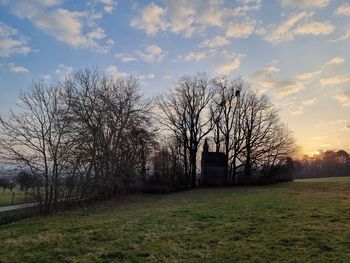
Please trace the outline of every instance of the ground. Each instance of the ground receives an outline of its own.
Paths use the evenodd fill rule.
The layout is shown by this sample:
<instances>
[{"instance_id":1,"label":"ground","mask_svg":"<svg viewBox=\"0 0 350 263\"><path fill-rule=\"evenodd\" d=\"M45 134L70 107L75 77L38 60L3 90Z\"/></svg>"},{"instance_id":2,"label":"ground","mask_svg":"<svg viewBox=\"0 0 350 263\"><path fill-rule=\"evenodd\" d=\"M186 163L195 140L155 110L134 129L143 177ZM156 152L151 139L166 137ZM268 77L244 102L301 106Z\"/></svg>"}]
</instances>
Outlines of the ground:
<instances>
[{"instance_id":1,"label":"ground","mask_svg":"<svg viewBox=\"0 0 350 263\"><path fill-rule=\"evenodd\" d=\"M79 210L42 218L36 217L5 225L0 226L0 262L350 262L350 179L333 180L299 181L268 186L206 189L199 189L171 194L134 196L128 200L111 203L92 209L87 214Z\"/></svg>"}]
</instances>

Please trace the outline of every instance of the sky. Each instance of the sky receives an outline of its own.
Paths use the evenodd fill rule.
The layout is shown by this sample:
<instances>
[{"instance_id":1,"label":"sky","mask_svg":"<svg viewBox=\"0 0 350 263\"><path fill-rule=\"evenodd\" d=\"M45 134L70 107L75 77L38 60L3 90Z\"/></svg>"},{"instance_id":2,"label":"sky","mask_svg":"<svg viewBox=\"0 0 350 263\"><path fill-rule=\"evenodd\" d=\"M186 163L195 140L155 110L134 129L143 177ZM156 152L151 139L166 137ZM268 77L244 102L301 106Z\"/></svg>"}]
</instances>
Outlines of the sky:
<instances>
[{"instance_id":1,"label":"sky","mask_svg":"<svg viewBox=\"0 0 350 263\"><path fill-rule=\"evenodd\" d=\"M124 77L130 74L138 78L142 93L150 97L157 95L174 86L179 75L207 72L210 77L225 75L232 78L240 76L247 80L257 91L268 94L280 112L281 118L293 132L301 152L309 154L328 149L334 150L341 149L350 150L350 0L162 0L158 1L94 0L0 0L0 115L15 105L18 92L30 89L31 81L41 79L54 82L64 79L65 75L85 67L98 67L112 77Z\"/></svg>"}]
</instances>

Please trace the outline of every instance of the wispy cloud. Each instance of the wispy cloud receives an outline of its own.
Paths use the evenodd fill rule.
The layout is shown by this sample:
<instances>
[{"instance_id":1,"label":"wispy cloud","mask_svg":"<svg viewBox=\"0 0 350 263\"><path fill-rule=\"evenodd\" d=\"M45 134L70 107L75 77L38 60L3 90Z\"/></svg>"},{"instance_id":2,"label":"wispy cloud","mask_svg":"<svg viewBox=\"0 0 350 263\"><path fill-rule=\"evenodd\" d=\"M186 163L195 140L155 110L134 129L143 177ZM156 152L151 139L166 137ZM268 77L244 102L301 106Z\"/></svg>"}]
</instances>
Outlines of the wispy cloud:
<instances>
[{"instance_id":1,"label":"wispy cloud","mask_svg":"<svg viewBox=\"0 0 350 263\"><path fill-rule=\"evenodd\" d=\"M350 90L345 90L347 91L344 91L335 95L335 99L336 99L344 106L350 106Z\"/></svg>"},{"instance_id":2,"label":"wispy cloud","mask_svg":"<svg viewBox=\"0 0 350 263\"><path fill-rule=\"evenodd\" d=\"M291 14L285 21L278 25L274 27L265 35L264 39L269 42L276 44L289 41L294 40L296 36L315 35L315 36L320 35L327 35L334 31L334 26L328 21L323 22L315 21L309 21L309 18L315 14L311 12L302 11L304 12Z\"/></svg>"},{"instance_id":3,"label":"wispy cloud","mask_svg":"<svg viewBox=\"0 0 350 263\"><path fill-rule=\"evenodd\" d=\"M309 81L314 79L319 76L322 72L321 70L316 70L318 71L307 72L300 74L294 77L297 79L301 81Z\"/></svg>"},{"instance_id":4,"label":"wispy cloud","mask_svg":"<svg viewBox=\"0 0 350 263\"><path fill-rule=\"evenodd\" d=\"M74 69L72 68L74 67L63 65L65 64L59 64L55 71L55 74L60 78L58 79L63 80L72 73Z\"/></svg>"},{"instance_id":5,"label":"wispy cloud","mask_svg":"<svg viewBox=\"0 0 350 263\"><path fill-rule=\"evenodd\" d=\"M344 4L340 6L336 9L335 14L338 15L346 16L350 16L350 5L348 4Z\"/></svg>"},{"instance_id":6,"label":"wispy cloud","mask_svg":"<svg viewBox=\"0 0 350 263\"><path fill-rule=\"evenodd\" d=\"M330 41L331 42L336 43L334 42L338 42L349 39L350 37L350 26L346 28L339 37L335 39Z\"/></svg>"},{"instance_id":7,"label":"wispy cloud","mask_svg":"<svg viewBox=\"0 0 350 263\"><path fill-rule=\"evenodd\" d=\"M128 76L128 74L119 70L117 66L111 65L109 66L105 69L106 74L110 77L111 77L115 79L123 78Z\"/></svg>"},{"instance_id":8,"label":"wispy cloud","mask_svg":"<svg viewBox=\"0 0 350 263\"><path fill-rule=\"evenodd\" d=\"M114 45L114 41L112 39L108 38L104 30L96 24L96 20L100 19L102 15L94 13L72 11L61 7L61 1L57 0L27 1L14 0L10 2L5 1L4 3L9 5L13 14L22 19L26 19L39 29L60 41L78 48L87 48L99 52L106 52Z\"/></svg>"},{"instance_id":9,"label":"wispy cloud","mask_svg":"<svg viewBox=\"0 0 350 263\"><path fill-rule=\"evenodd\" d=\"M119 53L115 54L115 56L116 58L121 60L121 61L126 63L134 61L135 61L139 60L134 56L129 54L123 53Z\"/></svg>"},{"instance_id":10,"label":"wispy cloud","mask_svg":"<svg viewBox=\"0 0 350 263\"><path fill-rule=\"evenodd\" d=\"M162 61L166 54L166 53L162 48L155 44L150 44L152 45L148 45L143 51L139 50L135 53L143 60L151 63L158 62Z\"/></svg>"},{"instance_id":11,"label":"wispy cloud","mask_svg":"<svg viewBox=\"0 0 350 263\"><path fill-rule=\"evenodd\" d=\"M221 47L229 44L231 42L224 37L220 36L217 36L211 39L203 40L205 41L201 42L200 47L205 48L212 48Z\"/></svg>"},{"instance_id":12,"label":"wispy cloud","mask_svg":"<svg viewBox=\"0 0 350 263\"><path fill-rule=\"evenodd\" d=\"M186 56L185 54L185 60L192 61L190 60L195 61L197 61L198 62L206 58L206 56L207 56L205 51L201 52L191 52L193 51L189 52Z\"/></svg>"},{"instance_id":13,"label":"wispy cloud","mask_svg":"<svg viewBox=\"0 0 350 263\"><path fill-rule=\"evenodd\" d=\"M349 82L350 82L350 74L344 74L340 75L336 75L328 78L324 78L320 79L320 84L323 86L330 86L343 84Z\"/></svg>"},{"instance_id":14,"label":"wispy cloud","mask_svg":"<svg viewBox=\"0 0 350 263\"><path fill-rule=\"evenodd\" d=\"M111 14L113 12L114 8L117 4L118 3L114 0L98 0L102 5L103 3L103 8L106 13Z\"/></svg>"},{"instance_id":15,"label":"wispy cloud","mask_svg":"<svg viewBox=\"0 0 350 263\"><path fill-rule=\"evenodd\" d=\"M232 23L228 25L226 32L226 36L228 37L235 38L246 38L250 36L254 31L255 30L255 26L250 22L235 22L237 23Z\"/></svg>"},{"instance_id":16,"label":"wispy cloud","mask_svg":"<svg viewBox=\"0 0 350 263\"><path fill-rule=\"evenodd\" d=\"M30 73L30 71L26 68L22 66L16 65L15 63L11 62L12 63L8 63L8 65L11 71L15 73Z\"/></svg>"},{"instance_id":17,"label":"wispy cloud","mask_svg":"<svg viewBox=\"0 0 350 263\"><path fill-rule=\"evenodd\" d=\"M276 81L275 84L274 90L277 97L284 97L288 95L300 92L304 87L303 83L291 80L284 80L282 81Z\"/></svg>"},{"instance_id":18,"label":"wispy cloud","mask_svg":"<svg viewBox=\"0 0 350 263\"><path fill-rule=\"evenodd\" d=\"M240 17L244 16L248 17L248 13L259 10L261 5L261 0L238 0L238 6L230 8L226 6L224 1L210 0L182 0L178 1L166 0L161 4L151 3L138 9L138 15L131 19L130 24L132 27L143 30L149 35L154 35L162 31L168 31L186 37L190 37L194 34L203 32L210 28L215 28L226 29L226 36L231 37L246 38L254 29L250 23L230 23L234 17Z\"/></svg>"},{"instance_id":19,"label":"wispy cloud","mask_svg":"<svg viewBox=\"0 0 350 263\"><path fill-rule=\"evenodd\" d=\"M232 53L234 54L228 54L225 56L227 61L223 64L215 68L215 72L222 75L228 75L239 68L241 64L241 60L247 55L243 54L238 54Z\"/></svg>"},{"instance_id":20,"label":"wispy cloud","mask_svg":"<svg viewBox=\"0 0 350 263\"><path fill-rule=\"evenodd\" d=\"M338 57L334 57L332 58L324 64L323 68L328 68L335 65L342 64L345 60L344 58L337 56Z\"/></svg>"},{"instance_id":21,"label":"wispy cloud","mask_svg":"<svg viewBox=\"0 0 350 263\"><path fill-rule=\"evenodd\" d=\"M319 99L315 98L310 98L312 99L307 99L302 101L302 104L307 106L308 105L312 105Z\"/></svg>"},{"instance_id":22,"label":"wispy cloud","mask_svg":"<svg viewBox=\"0 0 350 263\"><path fill-rule=\"evenodd\" d=\"M282 6L287 6L305 9L317 8L321 8L325 7L329 4L330 0L280 0Z\"/></svg>"},{"instance_id":23,"label":"wispy cloud","mask_svg":"<svg viewBox=\"0 0 350 263\"><path fill-rule=\"evenodd\" d=\"M0 57L8 57L14 54L21 54L26 55L29 51L30 53L31 49L28 45L27 43L29 39L29 38L22 35L18 30L11 27L2 22L0 22Z\"/></svg>"}]
</instances>

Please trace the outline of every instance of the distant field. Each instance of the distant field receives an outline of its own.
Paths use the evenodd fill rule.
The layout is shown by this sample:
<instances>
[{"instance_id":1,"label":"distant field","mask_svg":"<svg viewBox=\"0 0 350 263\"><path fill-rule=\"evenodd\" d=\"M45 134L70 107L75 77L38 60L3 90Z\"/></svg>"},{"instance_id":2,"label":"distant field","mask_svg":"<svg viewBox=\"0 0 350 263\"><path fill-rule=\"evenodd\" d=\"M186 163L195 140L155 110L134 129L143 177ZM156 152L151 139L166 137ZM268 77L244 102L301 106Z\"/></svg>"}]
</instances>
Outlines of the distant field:
<instances>
[{"instance_id":1,"label":"distant field","mask_svg":"<svg viewBox=\"0 0 350 263\"><path fill-rule=\"evenodd\" d=\"M350 184L350 176L346 177L335 177L317 178L299 179L293 180L296 182L328 182L349 182Z\"/></svg>"},{"instance_id":2,"label":"distant field","mask_svg":"<svg viewBox=\"0 0 350 263\"><path fill-rule=\"evenodd\" d=\"M0 226L0 262L350 262L350 181L336 180L332 178L332 182L309 182L299 181L270 186L206 189L200 189L165 195L147 195L134 197L128 201L118 202L90 210L87 215L78 211L42 218L31 218L7 225Z\"/></svg>"},{"instance_id":3,"label":"distant field","mask_svg":"<svg viewBox=\"0 0 350 263\"><path fill-rule=\"evenodd\" d=\"M29 192L27 196L25 196L24 192L23 192L18 189L14 189L13 191L7 190L5 191L2 189L0 189L0 207L4 206L8 206L12 204L12 200L13 192L14 190L15 194L14 199L14 204L18 204L32 201L32 197L31 199L30 196Z\"/></svg>"}]
</instances>

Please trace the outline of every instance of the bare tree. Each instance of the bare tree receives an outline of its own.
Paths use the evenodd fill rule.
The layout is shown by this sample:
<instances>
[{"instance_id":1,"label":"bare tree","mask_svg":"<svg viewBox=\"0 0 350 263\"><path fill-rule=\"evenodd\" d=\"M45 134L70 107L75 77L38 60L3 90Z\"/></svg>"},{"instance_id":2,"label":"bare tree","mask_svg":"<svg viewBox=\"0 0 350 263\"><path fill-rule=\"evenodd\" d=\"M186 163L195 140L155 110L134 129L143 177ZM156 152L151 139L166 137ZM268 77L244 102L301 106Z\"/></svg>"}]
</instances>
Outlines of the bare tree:
<instances>
[{"instance_id":1,"label":"bare tree","mask_svg":"<svg viewBox=\"0 0 350 263\"><path fill-rule=\"evenodd\" d=\"M213 129L213 136L217 152L221 151L221 141L224 144L223 151L226 155L228 159L228 166L230 167L228 175L229 179L232 183L233 174L235 173L237 164L237 157L242 147L242 133L240 128L240 119L241 115L240 108L241 95L244 99L245 90L245 82L240 78L232 80L222 78L220 79L214 79L213 81L215 88L215 94L210 105L211 118Z\"/></svg>"},{"instance_id":2,"label":"bare tree","mask_svg":"<svg viewBox=\"0 0 350 263\"><path fill-rule=\"evenodd\" d=\"M179 79L177 86L158 102L159 108L164 114L165 118L165 125L173 132L175 136L183 145L183 152L184 166L187 167L187 160L189 160L189 169L188 173L190 178L191 187L196 187L197 154L199 145L201 141L211 130L210 119L206 115L208 111L208 106L213 96L213 92L210 82L204 74L198 74L194 76L184 76ZM187 174L187 169L184 173Z\"/></svg>"},{"instance_id":3,"label":"bare tree","mask_svg":"<svg viewBox=\"0 0 350 263\"><path fill-rule=\"evenodd\" d=\"M264 175L268 174L271 168L279 165L288 157L292 154L294 141L287 127L280 122L277 112L267 96L256 93L251 90L249 84L240 78L232 80L223 78L219 79L214 79L215 91L215 95L210 103L211 119L213 127L213 136L217 152L223 151L228 158L228 179L233 184L236 180L236 171L239 167L244 166L246 180L250 180L251 174L253 169L258 169L260 174Z\"/></svg>"},{"instance_id":4,"label":"bare tree","mask_svg":"<svg viewBox=\"0 0 350 263\"><path fill-rule=\"evenodd\" d=\"M288 128L281 123L277 111L271 103L266 95L260 95L254 92L249 92L241 103L242 111L242 126L241 126L244 137L244 149L240 158L244 165L245 176L250 179L253 168L258 169L265 167L265 171L269 171L267 167L275 166L277 162L291 155L294 149L294 141Z\"/></svg>"},{"instance_id":5,"label":"bare tree","mask_svg":"<svg viewBox=\"0 0 350 263\"><path fill-rule=\"evenodd\" d=\"M70 78L65 81L67 100L71 110L70 114L75 123L76 137L80 145L75 159L80 162L80 167L86 172L83 195L95 198L106 197L126 191L132 185L139 173L145 176L146 166L150 145L153 141L151 132L150 103L143 100L138 90L138 85L136 80L132 78L124 79L112 79L105 76L96 70L84 70L76 73Z\"/></svg>"},{"instance_id":6,"label":"bare tree","mask_svg":"<svg viewBox=\"0 0 350 263\"><path fill-rule=\"evenodd\" d=\"M71 124L70 120L66 118L66 114L69 110L68 106L64 104L62 99L63 95L61 86L57 85L51 86L43 82L34 82L32 90L21 94L19 98L19 105L22 111L11 111L7 117L0 117L0 123L1 127L0 132L1 136L0 141L3 156L9 163L13 164L20 165L33 175L40 178L43 182L43 187L38 188L38 199L43 202L43 212L47 212L51 209L52 203L56 203L60 197L59 194L59 183L60 179L63 175L72 148L74 148L75 141L69 136L68 136Z\"/></svg>"}]
</instances>

